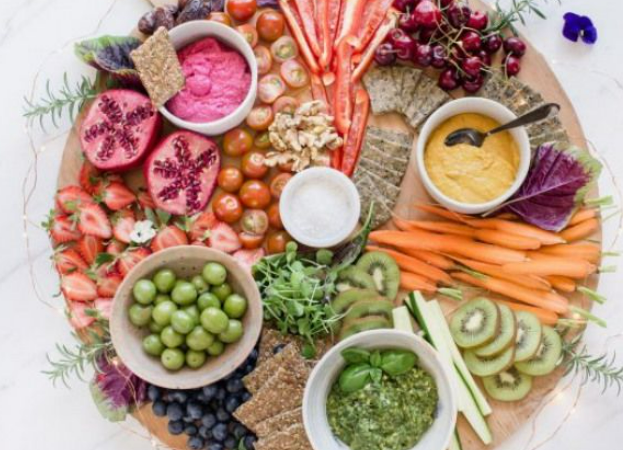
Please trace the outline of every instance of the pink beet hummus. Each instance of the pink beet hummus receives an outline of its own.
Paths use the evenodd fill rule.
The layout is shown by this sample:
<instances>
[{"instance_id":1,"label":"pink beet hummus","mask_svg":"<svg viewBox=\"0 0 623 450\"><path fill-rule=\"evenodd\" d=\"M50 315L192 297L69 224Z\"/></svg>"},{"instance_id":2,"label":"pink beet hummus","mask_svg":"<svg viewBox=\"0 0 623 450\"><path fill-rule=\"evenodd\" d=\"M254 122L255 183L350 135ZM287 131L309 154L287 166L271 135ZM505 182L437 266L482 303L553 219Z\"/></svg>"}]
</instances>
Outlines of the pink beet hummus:
<instances>
[{"instance_id":1,"label":"pink beet hummus","mask_svg":"<svg viewBox=\"0 0 623 450\"><path fill-rule=\"evenodd\" d=\"M172 114L186 121L197 123L205 123L215 121L230 114L243 102L249 91L251 83L251 75L249 67L244 57L238 52L212 37L208 37L187 46L179 51L178 55L186 81L184 89L177 94L167 103L167 107Z\"/></svg>"}]
</instances>

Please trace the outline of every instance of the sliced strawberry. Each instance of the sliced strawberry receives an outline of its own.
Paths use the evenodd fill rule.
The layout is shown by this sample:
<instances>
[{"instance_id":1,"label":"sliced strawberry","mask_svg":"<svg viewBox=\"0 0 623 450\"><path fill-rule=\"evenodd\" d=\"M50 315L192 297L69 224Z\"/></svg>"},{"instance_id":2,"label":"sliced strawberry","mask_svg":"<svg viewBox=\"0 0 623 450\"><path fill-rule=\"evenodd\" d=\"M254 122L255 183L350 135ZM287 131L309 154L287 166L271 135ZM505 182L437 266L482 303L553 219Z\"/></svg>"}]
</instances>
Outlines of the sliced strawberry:
<instances>
[{"instance_id":1,"label":"sliced strawberry","mask_svg":"<svg viewBox=\"0 0 623 450\"><path fill-rule=\"evenodd\" d=\"M80 238L83 234L77 228L75 223L71 219L70 217L62 214L56 214L51 220L49 224L49 231L52 238L56 244L60 244L76 240Z\"/></svg>"},{"instance_id":2,"label":"sliced strawberry","mask_svg":"<svg viewBox=\"0 0 623 450\"><path fill-rule=\"evenodd\" d=\"M189 232L189 237L191 241L202 241L206 240L209 236L209 231L220 222L218 220L213 212L202 212L191 219L192 221Z\"/></svg>"},{"instance_id":3,"label":"sliced strawberry","mask_svg":"<svg viewBox=\"0 0 623 450\"><path fill-rule=\"evenodd\" d=\"M56 195L56 204L59 209L68 214L74 213L84 205L94 203L93 198L84 190L80 186L72 185L63 188L58 191Z\"/></svg>"},{"instance_id":4,"label":"sliced strawberry","mask_svg":"<svg viewBox=\"0 0 623 450\"><path fill-rule=\"evenodd\" d=\"M86 328L94 322L95 318L88 314L87 315L87 310L95 308L92 304L88 303L76 302L70 302L69 307L69 312L70 322L74 329L79 330Z\"/></svg>"},{"instance_id":5,"label":"sliced strawberry","mask_svg":"<svg viewBox=\"0 0 623 450\"><path fill-rule=\"evenodd\" d=\"M168 248L183 245L189 245L188 237L184 231L174 225L169 225L160 230L151 242L151 248L153 252L156 252Z\"/></svg>"},{"instance_id":6,"label":"sliced strawberry","mask_svg":"<svg viewBox=\"0 0 623 450\"><path fill-rule=\"evenodd\" d=\"M97 282L97 294L102 297L114 297L115 294L119 286L123 280L123 278L120 274L114 273L109 273L99 278Z\"/></svg>"},{"instance_id":7,"label":"sliced strawberry","mask_svg":"<svg viewBox=\"0 0 623 450\"><path fill-rule=\"evenodd\" d=\"M85 159L80 169L79 176L79 184L84 190L90 194L95 194L95 188L100 180L100 174L99 170L94 167L89 161Z\"/></svg>"},{"instance_id":8,"label":"sliced strawberry","mask_svg":"<svg viewBox=\"0 0 623 450\"><path fill-rule=\"evenodd\" d=\"M261 249L249 250L238 250L232 255L234 259L236 259L239 264L251 272L253 266L262 258L266 255L264 249L260 248Z\"/></svg>"},{"instance_id":9,"label":"sliced strawberry","mask_svg":"<svg viewBox=\"0 0 623 450\"><path fill-rule=\"evenodd\" d=\"M232 253L240 249L242 245L236 232L228 225L224 223L219 223L210 230L209 245L210 247L227 253Z\"/></svg>"},{"instance_id":10,"label":"sliced strawberry","mask_svg":"<svg viewBox=\"0 0 623 450\"><path fill-rule=\"evenodd\" d=\"M79 272L86 270L88 268L88 264L83 259L77 251L73 249L68 249L57 252L53 255L53 261L58 272L63 275L78 271Z\"/></svg>"},{"instance_id":11,"label":"sliced strawberry","mask_svg":"<svg viewBox=\"0 0 623 450\"><path fill-rule=\"evenodd\" d=\"M61 290L67 299L77 301L93 301L97 296L97 291L95 282L86 275L78 272L76 272L63 276L61 279Z\"/></svg>"},{"instance_id":12,"label":"sliced strawberry","mask_svg":"<svg viewBox=\"0 0 623 450\"><path fill-rule=\"evenodd\" d=\"M95 301L95 308L100 314L104 319L110 320L113 302L113 298L97 298Z\"/></svg>"},{"instance_id":13,"label":"sliced strawberry","mask_svg":"<svg viewBox=\"0 0 623 450\"><path fill-rule=\"evenodd\" d=\"M151 196L148 191L141 190L139 193L137 198L140 205L143 209L147 208L154 209L156 208L156 204Z\"/></svg>"},{"instance_id":14,"label":"sliced strawberry","mask_svg":"<svg viewBox=\"0 0 623 450\"><path fill-rule=\"evenodd\" d=\"M83 233L105 239L109 239L112 235L112 230L109 219L103 209L98 204L93 203L91 204L85 205L76 212L78 219L78 227Z\"/></svg>"},{"instance_id":15,"label":"sliced strawberry","mask_svg":"<svg viewBox=\"0 0 623 450\"><path fill-rule=\"evenodd\" d=\"M98 254L104 251L104 245L102 239L94 236L89 235L85 235L76 243L76 248L80 254L89 265L94 263Z\"/></svg>"},{"instance_id":16,"label":"sliced strawberry","mask_svg":"<svg viewBox=\"0 0 623 450\"><path fill-rule=\"evenodd\" d=\"M130 210L125 210L121 214L117 214L112 218L113 228L113 234L114 238L123 243L128 244L131 242L131 234L134 229L136 222L134 215Z\"/></svg>"},{"instance_id":17,"label":"sliced strawberry","mask_svg":"<svg viewBox=\"0 0 623 450\"><path fill-rule=\"evenodd\" d=\"M114 211L117 211L127 207L136 201L136 196L126 185L121 182L115 182L110 182L105 185L100 195L102 200L108 208Z\"/></svg>"},{"instance_id":18,"label":"sliced strawberry","mask_svg":"<svg viewBox=\"0 0 623 450\"><path fill-rule=\"evenodd\" d=\"M207 247L206 243L203 241L198 240L196 241L192 241L190 245L196 246Z\"/></svg>"},{"instance_id":19,"label":"sliced strawberry","mask_svg":"<svg viewBox=\"0 0 623 450\"><path fill-rule=\"evenodd\" d=\"M122 253L127 247L127 245L123 244L123 243L116 240L111 240L107 247L106 248L106 252L112 255L118 255Z\"/></svg>"},{"instance_id":20,"label":"sliced strawberry","mask_svg":"<svg viewBox=\"0 0 623 450\"><path fill-rule=\"evenodd\" d=\"M151 254L150 250L146 248L142 247L139 247L124 251L119 257L118 261L117 266L121 275L125 277L131 270L134 267L141 261Z\"/></svg>"}]
</instances>

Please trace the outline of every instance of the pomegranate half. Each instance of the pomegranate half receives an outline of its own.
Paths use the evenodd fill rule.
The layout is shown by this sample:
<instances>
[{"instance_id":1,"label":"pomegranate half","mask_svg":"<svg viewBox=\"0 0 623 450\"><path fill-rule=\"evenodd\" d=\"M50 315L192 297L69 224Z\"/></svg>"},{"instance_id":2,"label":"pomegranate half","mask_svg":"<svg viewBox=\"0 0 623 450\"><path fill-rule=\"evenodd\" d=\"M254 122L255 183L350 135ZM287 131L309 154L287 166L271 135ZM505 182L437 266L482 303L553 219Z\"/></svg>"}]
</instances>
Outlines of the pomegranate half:
<instances>
[{"instance_id":1,"label":"pomegranate half","mask_svg":"<svg viewBox=\"0 0 623 450\"><path fill-rule=\"evenodd\" d=\"M98 169L102 170L119 172L131 169L138 166L157 141L162 123L162 119L147 96L131 90L116 89L107 91L99 95L92 104L80 128L80 139L82 148L88 160Z\"/></svg>"},{"instance_id":2,"label":"pomegranate half","mask_svg":"<svg viewBox=\"0 0 623 450\"><path fill-rule=\"evenodd\" d=\"M175 215L189 215L202 211L208 203L216 185L221 161L220 151L216 143L210 139L190 131L179 131L171 134L162 140L148 158L144 167L144 172L149 192L155 203L156 207Z\"/></svg>"}]
</instances>

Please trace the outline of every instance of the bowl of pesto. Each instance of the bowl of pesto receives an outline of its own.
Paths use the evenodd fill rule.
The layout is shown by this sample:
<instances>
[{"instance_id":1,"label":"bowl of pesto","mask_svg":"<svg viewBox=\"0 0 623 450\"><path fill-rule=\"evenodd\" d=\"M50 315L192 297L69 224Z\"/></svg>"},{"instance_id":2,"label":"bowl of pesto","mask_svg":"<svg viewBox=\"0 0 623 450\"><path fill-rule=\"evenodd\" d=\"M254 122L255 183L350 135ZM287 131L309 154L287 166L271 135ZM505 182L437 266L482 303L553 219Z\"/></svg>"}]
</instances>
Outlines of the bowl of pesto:
<instances>
[{"instance_id":1,"label":"bowl of pesto","mask_svg":"<svg viewBox=\"0 0 623 450\"><path fill-rule=\"evenodd\" d=\"M375 330L357 334L341 342L330 350L315 367L306 385L303 404L303 419L306 432L314 450L447 450L456 423L457 409L456 396L448 374L449 369L430 345L417 335L397 330Z\"/></svg>"}]
</instances>

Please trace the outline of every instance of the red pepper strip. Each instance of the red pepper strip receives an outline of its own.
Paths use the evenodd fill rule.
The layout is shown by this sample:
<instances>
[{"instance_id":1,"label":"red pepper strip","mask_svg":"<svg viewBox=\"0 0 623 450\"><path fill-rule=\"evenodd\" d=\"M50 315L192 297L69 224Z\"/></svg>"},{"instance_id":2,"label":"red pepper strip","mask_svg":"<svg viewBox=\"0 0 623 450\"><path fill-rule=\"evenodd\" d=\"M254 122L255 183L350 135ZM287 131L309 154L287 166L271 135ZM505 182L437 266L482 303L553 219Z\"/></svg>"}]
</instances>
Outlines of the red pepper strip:
<instances>
[{"instance_id":1,"label":"red pepper strip","mask_svg":"<svg viewBox=\"0 0 623 450\"><path fill-rule=\"evenodd\" d=\"M330 163L332 168L341 171L343 155L343 146L332 151L331 156L331 161Z\"/></svg>"},{"instance_id":2,"label":"red pepper strip","mask_svg":"<svg viewBox=\"0 0 623 450\"><path fill-rule=\"evenodd\" d=\"M391 30L395 28L397 18L397 14L390 13L386 17L382 25L377 30L374 36L365 50L361 55L359 63L353 72L351 83L357 83L362 78L374 59L376 49L385 39Z\"/></svg>"},{"instance_id":3,"label":"red pepper strip","mask_svg":"<svg viewBox=\"0 0 623 450\"><path fill-rule=\"evenodd\" d=\"M317 34L322 52L319 58L320 65L323 70L327 69L332 58L333 50L331 32L329 22L329 4L330 0L318 0L316 7L316 16Z\"/></svg>"},{"instance_id":4,"label":"red pepper strip","mask_svg":"<svg viewBox=\"0 0 623 450\"><path fill-rule=\"evenodd\" d=\"M372 0L366 5L362 21L358 31L358 37L360 41L360 44L357 49L358 51L362 51L367 45L373 37L375 32L379 27L393 4L394 0Z\"/></svg>"},{"instance_id":5,"label":"red pepper strip","mask_svg":"<svg viewBox=\"0 0 623 450\"><path fill-rule=\"evenodd\" d=\"M333 45L336 37L339 24L342 2L341 0L326 0L328 4L327 7L327 18L329 29L330 40ZM345 2L349 0L344 0ZM330 57L329 61L332 59Z\"/></svg>"},{"instance_id":6,"label":"red pepper strip","mask_svg":"<svg viewBox=\"0 0 623 450\"><path fill-rule=\"evenodd\" d=\"M300 24L300 18L298 18L296 12L289 4L287 0L279 0L279 4L290 29L292 36L298 44L299 49L309 68L312 73L319 73L320 69L316 61L313 53L308 45Z\"/></svg>"},{"instance_id":7,"label":"red pepper strip","mask_svg":"<svg viewBox=\"0 0 623 450\"><path fill-rule=\"evenodd\" d=\"M323 102L326 105L327 113L332 114L332 105L328 98L326 89L320 77L316 74L312 74L311 79L311 86L312 96L314 100Z\"/></svg>"},{"instance_id":8,"label":"red pepper strip","mask_svg":"<svg viewBox=\"0 0 623 450\"><path fill-rule=\"evenodd\" d=\"M316 31L314 5L313 0L294 0L307 40L308 43L312 51L316 57L320 57L322 51L318 41L318 37Z\"/></svg>"},{"instance_id":9,"label":"red pepper strip","mask_svg":"<svg viewBox=\"0 0 623 450\"><path fill-rule=\"evenodd\" d=\"M352 36L348 36L340 42L337 48L336 69L336 74L334 102L335 120L337 130L345 137L348 133L352 112L351 84L352 68L352 63L351 61L354 48L356 39Z\"/></svg>"},{"instance_id":10,"label":"red pepper strip","mask_svg":"<svg viewBox=\"0 0 623 450\"><path fill-rule=\"evenodd\" d=\"M340 16L340 22L335 42L336 47L342 39L348 36L357 36L359 27L364 11L366 0L346 0L343 4Z\"/></svg>"},{"instance_id":11,"label":"red pepper strip","mask_svg":"<svg viewBox=\"0 0 623 450\"><path fill-rule=\"evenodd\" d=\"M364 88L359 87L356 92L354 109L352 121L343 149L341 171L349 177L353 175L355 169L365 133L366 126L369 114L370 103L368 94Z\"/></svg>"}]
</instances>

